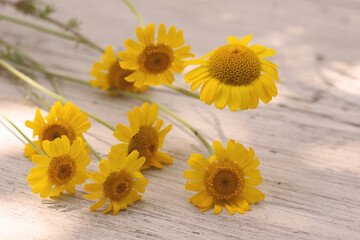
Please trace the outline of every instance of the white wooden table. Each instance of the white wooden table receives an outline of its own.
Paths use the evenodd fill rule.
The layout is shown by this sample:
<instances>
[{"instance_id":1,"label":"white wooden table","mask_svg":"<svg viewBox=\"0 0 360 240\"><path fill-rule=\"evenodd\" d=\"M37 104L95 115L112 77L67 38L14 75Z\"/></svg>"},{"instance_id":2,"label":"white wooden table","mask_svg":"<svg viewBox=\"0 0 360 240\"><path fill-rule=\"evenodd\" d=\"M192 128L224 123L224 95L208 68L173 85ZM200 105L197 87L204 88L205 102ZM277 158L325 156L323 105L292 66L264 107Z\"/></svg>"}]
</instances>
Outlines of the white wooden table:
<instances>
[{"instance_id":1,"label":"white wooden table","mask_svg":"<svg viewBox=\"0 0 360 240\"><path fill-rule=\"evenodd\" d=\"M280 67L279 72L281 81L278 85L279 95L267 105L262 104L255 110L234 113L227 110L221 111L162 87L152 88L143 95L166 105L199 129L211 141L219 140L224 144L231 138L253 148L261 162L260 168L264 181L259 187L267 197L244 215L229 215L226 211L214 216L211 210L201 214L187 199L193 194L184 189L183 171L189 168L186 161L192 152L207 154L206 150L190 132L162 112L159 117L174 125L165 142L163 150L173 156L175 162L161 170L149 170L144 173L150 181L142 200L115 216L92 212L87 208L94 202L81 198L85 191L79 186L75 195L62 194L58 199L43 199L33 194L25 178L33 164L23 157L24 143L0 123L0 239L134 239L315 239L360 239L360 33L358 29L360 18L360 2L355 0L301 1L296 0L226 1L174 1L164 0L142 1L138 0L132 2L143 15L147 23L174 25L183 30L186 42L198 57L226 43L226 37L230 35L241 37L253 33L253 44L262 44L277 50L277 55L272 60ZM74 43L6 22L0 22L0 37L19 46L50 70L88 80L92 63L99 60L99 53L84 46L75 47ZM75 17L82 22L81 32L102 46L113 45L115 50L123 50L123 40L135 37L136 18L121 1L72 0L54 1L58 10L54 16L63 21ZM61 81L60 84L66 98L81 107L104 118L113 125L120 123L127 124L126 112L142 102L124 97L113 97L99 90ZM26 91L0 69L0 111L13 121L30 137L31 131L25 127L24 121L33 119L37 104L25 100ZM92 120L92 127L86 136L94 147L105 157L116 140L110 131ZM9 7L0 7L0 13L30 20ZM181 75L177 75L175 84L187 88ZM41 74L36 78L47 87L52 87ZM97 170L97 159L92 155L91 171Z\"/></svg>"}]
</instances>

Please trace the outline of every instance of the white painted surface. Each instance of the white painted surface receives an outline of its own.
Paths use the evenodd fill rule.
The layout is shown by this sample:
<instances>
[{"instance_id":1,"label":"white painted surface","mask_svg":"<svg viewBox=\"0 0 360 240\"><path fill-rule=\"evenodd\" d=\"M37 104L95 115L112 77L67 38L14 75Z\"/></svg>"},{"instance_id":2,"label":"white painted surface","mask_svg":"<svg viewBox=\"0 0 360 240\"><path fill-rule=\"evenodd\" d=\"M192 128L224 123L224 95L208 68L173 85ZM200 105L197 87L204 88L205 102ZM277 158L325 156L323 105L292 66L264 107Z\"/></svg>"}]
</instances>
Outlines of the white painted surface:
<instances>
[{"instance_id":1,"label":"white painted surface","mask_svg":"<svg viewBox=\"0 0 360 240\"><path fill-rule=\"evenodd\" d=\"M191 153L197 152L206 155L206 150L192 134L161 112L161 117L174 126L166 139L163 150L173 156L175 162L161 170L149 170L144 173L150 180L143 199L116 216L92 212L88 208L93 202L80 197L85 192L79 186L74 196L63 195L56 200L42 198L33 194L25 179L33 164L23 157L23 143L0 123L0 191L0 239L73 239L77 238L88 239L129 239L133 238L156 239L360 239L360 54L359 43L360 1L308 1L304 0L222 1L139 1L132 1L148 22L173 24L184 31L186 43L191 45L197 57L225 43L228 35L240 37L254 33L253 44L261 44L276 49L278 53L272 60L280 67L279 95L267 105L263 104L256 110L233 113L227 110L221 111L162 87L153 88L144 95L166 105L194 125L211 141L219 140L224 143L233 138L248 147L253 147L261 162L260 168L264 181L260 188L267 197L244 215L231 216L226 212L216 216L210 211L202 213L186 199L193 194L184 190L183 171L189 168L186 162ZM0 22L0 37L17 45L51 70L88 80L92 63L99 60L100 54L84 46L75 48L73 43L5 22ZM112 45L120 50L125 39L135 37L136 19L120 1L55 1L58 10L55 16L64 21L75 16L84 23L80 31L102 46ZM81 107L104 118L113 124L120 123L127 124L126 112L142 102L122 97L112 97L101 91L66 82L60 82L66 97ZM34 117L36 103L23 100L26 93L14 80L2 73L0 79L0 111L14 121L29 137L31 132L24 125L24 121ZM92 120L93 125L87 135L89 140L104 157L117 141L107 129ZM6 7L0 7L0 13L31 20ZM176 79L175 85L186 87L180 75ZM38 75L38 80L46 86L51 87L43 76ZM92 156L91 170L97 170L97 160Z\"/></svg>"}]
</instances>

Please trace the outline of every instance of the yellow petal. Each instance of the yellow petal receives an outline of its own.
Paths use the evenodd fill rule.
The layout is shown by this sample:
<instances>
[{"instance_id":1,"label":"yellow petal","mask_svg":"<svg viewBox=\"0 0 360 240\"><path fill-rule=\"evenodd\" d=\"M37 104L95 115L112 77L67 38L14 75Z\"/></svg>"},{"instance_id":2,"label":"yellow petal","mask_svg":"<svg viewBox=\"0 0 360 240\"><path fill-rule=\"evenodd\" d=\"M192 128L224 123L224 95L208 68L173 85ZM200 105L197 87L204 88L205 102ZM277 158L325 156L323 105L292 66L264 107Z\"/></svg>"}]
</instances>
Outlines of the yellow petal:
<instances>
[{"instance_id":1,"label":"yellow petal","mask_svg":"<svg viewBox=\"0 0 360 240\"><path fill-rule=\"evenodd\" d=\"M213 144L213 149L217 159L220 160L224 159L225 155L225 150L222 146L222 144L218 141L214 141Z\"/></svg>"},{"instance_id":2,"label":"yellow petal","mask_svg":"<svg viewBox=\"0 0 360 240\"><path fill-rule=\"evenodd\" d=\"M144 178L139 178L141 179L136 179L133 183L133 188L135 188L138 192L143 193L145 192L145 188L148 184L149 180Z\"/></svg>"},{"instance_id":3,"label":"yellow petal","mask_svg":"<svg viewBox=\"0 0 360 240\"><path fill-rule=\"evenodd\" d=\"M155 122L157 118L158 114L158 105L154 103L153 103L150 108L149 113L149 114L146 124L152 126Z\"/></svg>"},{"instance_id":4,"label":"yellow petal","mask_svg":"<svg viewBox=\"0 0 360 240\"><path fill-rule=\"evenodd\" d=\"M221 213L222 209L222 206L218 204L215 204L214 209L214 214L216 215L220 213Z\"/></svg>"},{"instance_id":5,"label":"yellow petal","mask_svg":"<svg viewBox=\"0 0 360 240\"><path fill-rule=\"evenodd\" d=\"M109 201L109 205L106 211L104 211L101 213L105 214L109 212L113 209L113 204L111 200Z\"/></svg>"},{"instance_id":6,"label":"yellow petal","mask_svg":"<svg viewBox=\"0 0 360 240\"><path fill-rule=\"evenodd\" d=\"M62 186L55 186L50 195L50 197L56 197L60 195L60 194L64 189L64 187Z\"/></svg>"},{"instance_id":7,"label":"yellow petal","mask_svg":"<svg viewBox=\"0 0 360 240\"><path fill-rule=\"evenodd\" d=\"M229 94L229 92L228 91L232 88L229 88L227 84L219 84L217 89L216 94L214 98L215 98L215 107L219 109L224 109L228 102L227 102Z\"/></svg>"},{"instance_id":8,"label":"yellow petal","mask_svg":"<svg viewBox=\"0 0 360 240\"><path fill-rule=\"evenodd\" d=\"M140 88L144 86L144 83L146 79L146 74L143 72L139 70L138 70L126 77L125 78L126 81L130 82L134 82L134 86Z\"/></svg>"},{"instance_id":9,"label":"yellow petal","mask_svg":"<svg viewBox=\"0 0 360 240\"><path fill-rule=\"evenodd\" d=\"M261 45L251 45L253 46L248 47L256 53L262 52L262 51L266 50L266 47L265 47Z\"/></svg>"},{"instance_id":10,"label":"yellow petal","mask_svg":"<svg viewBox=\"0 0 360 240\"><path fill-rule=\"evenodd\" d=\"M119 59L121 59L123 61L135 61L136 63L137 59L137 55L133 54L134 53L124 52L119 52L118 55ZM118 63L121 65L121 62Z\"/></svg>"},{"instance_id":11,"label":"yellow petal","mask_svg":"<svg viewBox=\"0 0 360 240\"><path fill-rule=\"evenodd\" d=\"M246 177L245 182L251 185L256 185L254 186L261 184L262 182L262 177L249 177L251 178L247 178Z\"/></svg>"},{"instance_id":12,"label":"yellow petal","mask_svg":"<svg viewBox=\"0 0 360 240\"><path fill-rule=\"evenodd\" d=\"M206 190L202 190L204 191L201 191L189 198L190 201L196 205L201 208L210 208L213 204L213 200L209 194L208 194Z\"/></svg>"},{"instance_id":13,"label":"yellow petal","mask_svg":"<svg viewBox=\"0 0 360 240\"><path fill-rule=\"evenodd\" d=\"M90 179L96 183L103 183L106 179L107 178L103 175L97 172L91 173L92 172L88 172L88 176Z\"/></svg>"},{"instance_id":14,"label":"yellow petal","mask_svg":"<svg viewBox=\"0 0 360 240\"><path fill-rule=\"evenodd\" d=\"M159 27L158 32L157 43L163 43L165 42L166 34L166 28L164 24L160 24Z\"/></svg>"},{"instance_id":15,"label":"yellow petal","mask_svg":"<svg viewBox=\"0 0 360 240\"><path fill-rule=\"evenodd\" d=\"M230 204L225 203L224 205L225 207L232 216L234 213L235 215L236 211Z\"/></svg>"},{"instance_id":16,"label":"yellow petal","mask_svg":"<svg viewBox=\"0 0 360 240\"><path fill-rule=\"evenodd\" d=\"M251 195L252 199L253 197L253 202L255 203L260 200L263 200L265 197L264 193L263 193L258 189L254 187L249 185L245 185L244 190L247 194Z\"/></svg>"},{"instance_id":17,"label":"yellow petal","mask_svg":"<svg viewBox=\"0 0 360 240\"><path fill-rule=\"evenodd\" d=\"M240 109L243 110L249 109L250 103L250 99L249 94L245 86L240 86L240 88L239 89L241 98Z\"/></svg>"},{"instance_id":18,"label":"yellow petal","mask_svg":"<svg viewBox=\"0 0 360 240\"><path fill-rule=\"evenodd\" d=\"M127 167L125 167L125 170L130 171L128 172L138 171L144 164L146 160L145 157L142 157L138 159L137 158L139 154L135 149L134 151L130 153L127 159Z\"/></svg>"},{"instance_id":19,"label":"yellow petal","mask_svg":"<svg viewBox=\"0 0 360 240\"><path fill-rule=\"evenodd\" d=\"M114 209L113 215L116 215L119 211L127 208L127 207L126 203L121 200L117 201L113 201L113 205Z\"/></svg>"},{"instance_id":20,"label":"yellow petal","mask_svg":"<svg viewBox=\"0 0 360 240\"><path fill-rule=\"evenodd\" d=\"M128 51L134 54L140 54L144 49L144 47L142 45L131 39L129 39L125 41L124 44ZM121 57L120 59L122 60Z\"/></svg>"},{"instance_id":21,"label":"yellow petal","mask_svg":"<svg viewBox=\"0 0 360 240\"><path fill-rule=\"evenodd\" d=\"M110 171L107 160L105 159L104 159L100 161L99 166L100 173L106 176L108 176L110 173Z\"/></svg>"},{"instance_id":22,"label":"yellow petal","mask_svg":"<svg viewBox=\"0 0 360 240\"><path fill-rule=\"evenodd\" d=\"M245 46L247 46L250 41L252 38L252 34L249 35L241 39L239 43Z\"/></svg>"},{"instance_id":23,"label":"yellow petal","mask_svg":"<svg viewBox=\"0 0 360 240\"><path fill-rule=\"evenodd\" d=\"M68 194L70 194L70 195L75 193L76 192L75 185L76 184L69 183L65 185L65 189Z\"/></svg>"},{"instance_id":24,"label":"yellow petal","mask_svg":"<svg viewBox=\"0 0 360 240\"><path fill-rule=\"evenodd\" d=\"M208 68L203 66L201 66L199 67L194 69L185 74L184 77L185 81L187 79L190 79L198 76L204 73L208 72Z\"/></svg>"},{"instance_id":25,"label":"yellow petal","mask_svg":"<svg viewBox=\"0 0 360 240\"><path fill-rule=\"evenodd\" d=\"M92 210L92 211L97 209L103 206L105 203L107 199L108 198L104 197L97 202L91 206L90 207L89 209Z\"/></svg>"},{"instance_id":26,"label":"yellow petal","mask_svg":"<svg viewBox=\"0 0 360 240\"><path fill-rule=\"evenodd\" d=\"M185 170L184 173L184 177L191 180L200 180L204 181L205 179L205 175L202 173L197 172L192 170Z\"/></svg>"},{"instance_id":27,"label":"yellow petal","mask_svg":"<svg viewBox=\"0 0 360 240\"><path fill-rule=\"evenodd\" d=\"M239 44L240 43L239 39L233 36L229 36L227 39L228 43L231 44Z\"/></svg>"},{"instance_id":28,"label":"yellow petal","mask_svg":"<svg viewBox=\"0 0 360 240\"><path fill-rule=\"evenodd\" d=\"M270 57L276 54L276 51L273 49L269 49L267 48L266 50L259 52L256 54L260 57Z\"/></svg>"},{"instance_id":29,"label":"yellow petal","mask_svg":"<svg viewBox=\"0 0 360 240\"><path fill-rule=\"evenodd\" d=\"M241 93L240 86L231 86L230 89L228 97L228 105L230 110L232 111L236 111L240 108L241 104Z\"/></svg>"},{"instance_id":30,"label":"yellow petal","mask_svg":"<svg viewBox=\"0 0 360 240\"><path fill-rule=\"evenodd\" d=\"M122 61L119 63L121 68L126 69L132 70L136 70L137 68L137 61L133 60L125 60L127 61ZM127 78L129 78L129 76L126 78L125 79L127 80ZM134 74L134 73L130 75L130 76ZM128 80L128 82L129 81L131 80Z\"/></svg>"},{"instance_id":31,"label":"yellow petal","mask_svg":"<svg viewBox=\"0 0 360 240\"><path fill-rule=\"evenodd\" d=\"M173 161L172 157L168 154L163 152L157 151L155 154L154 158L158 160L158 161L162 163L169 164L173 163Z\"/></svg>"},{"instance_id":32,"label":"yellow petal","mask_svg":"<svg viewBox=\"0 0 360 240\"><path fill-rule=\"evenodd\" d=\"M195 170L200 172L204 172L208 166L209 165L209 161L203 156L201 154L193 153L187 161L191 168Z\"/></svg>"},{"instance_id":33,"label":"yellow petal","mask_svg":"<svg viewBox=\"0 0 360 240\"><path fill-rule=\"evenodd\" d=\"M116 127L117 129L118 130L113 132L113 136L119 140L119 141L124 142L129 142L132 137L131 131L129 127L126 126L121 124L117 124Z\"/></svg>"},{"instance_id":34,"label":"yellow petal","mask_svg":"<svg viewBox=\"0 0 360 240\"><path fill-rule=\"evenodd\" d=\"M241 214L245 214L245 210L239 207L236 203L237 202L232 201L234 202L231 202L231 206L233 207L235 211Z\"/></svg>"},{"instance_id":35,"label":"yellow petal","mask_svg":"<svg viewBox=\"0 0 360 240\"><path fill-rule=\"evenodd\" d=\"M53 186L49 183L48 183L46 187L40 192L40 197L43 198L47 198L49 196Z\"/></svg>"},{"instance_id":36,"label":"yellow petal","mask_svg":"<svg viewBox=\"0 0 360 240\"><path fill-rule=\"evenodd\" d=\"M102 197L103 197L104 194L101 192L102 193L90 194L83 195L83 196L85 199L94 200L98 199Z\"/></svg>"},{"instance_id":37,"label":"yellow petal","mask_svg":"<svg viewBox=\"0 0 360 240\"><path fill-rule=\"evenodd\" d=\"M136 35L139 41L142 45L146 45L144 38L144 32L142 28L141 27L137 27L136 30Z\"/></svg>"},{"instance_id":38,"label":"yellow petal","mask_svg":"<svg viewBox=\"0 0 360 240\"><path fill-rule=\"evenodd\" d=\"M261 70L273 78L278 82L280 81L277 70L274 68L268 65L264 64L261 65Z\"/></svg>"},{"instance_id":39,"label":"yellow petal","mask_svg":"<svg viewBox=\"0 0 360 240\"><path fill-rule=\"evenodd\" d=\"M42 155L35 155L32 157L32 161L33 163L42 167L48 166L50 163L50 159Z\"/></svg>"},{"instance_id":40,"label":"yellow petal","mask_svg":"<svg viewBox=\"0 0 360 240\"><path fill-rule=\"evenodd\" d=\"M225 153L228 160L236 161L234 160L236 160L235 153L236 143L235 145L235 140L232 139L228 141L227 146Z\"/></svg>"},{"instance_id":41,"label":"yellow petal","mask_svg":"<svg viewBox=\"0 0 360 240\"><path fill-rule=\"evenodd\" d=\"M171 42L176 35L176 27L172 25L169 30L167 36L166 34L166 38L165 41L167 42Z\"/></svg>"},{"instance_id":42,"label":"yellow petal","mask_svg":"<svg viewBox=\"0 0 360 240\"><path fill-rule=\"evenodd\" d=\"M90 184L85 184L84 187L85 190L90 193L98 193L102 191L103 189L103 185L98 183L88 183Z\"/></svg>"},{"instance_id":43,"label":"yellow petal","mask_svg":"<svg viewBox=\"0 0 360 240\"><path fill-rule=\"evenodd\" d=\"M185 44L185 41L183 35L183 31L181 30L179 30L176 34L172 41L168 43L172 48L177 48Z\"/></svg>"},{"instance_id":44,"label":"yellow petal","mask_svg":"<svg viewBox=\"0 0 360 240\"><path fill-rule=\"evenodd\" d=\"M144 37L145 43L147 46L152 44L154 43L155 31L155 24L151 23L152 24L147 25L144 30Z\"/></svg>"},{"instance_id":45,"label":"yellow petal","mask_svg":"<svg viewBox=\"0 0 360 240\"><path fill-rule=\"evenodd\" d=\"M191 181L187 181L185 185L185 189L189 191L201 191L206 190L206 188L204 182L195 181L189 182Z\"/></svg>"}]
</instances>

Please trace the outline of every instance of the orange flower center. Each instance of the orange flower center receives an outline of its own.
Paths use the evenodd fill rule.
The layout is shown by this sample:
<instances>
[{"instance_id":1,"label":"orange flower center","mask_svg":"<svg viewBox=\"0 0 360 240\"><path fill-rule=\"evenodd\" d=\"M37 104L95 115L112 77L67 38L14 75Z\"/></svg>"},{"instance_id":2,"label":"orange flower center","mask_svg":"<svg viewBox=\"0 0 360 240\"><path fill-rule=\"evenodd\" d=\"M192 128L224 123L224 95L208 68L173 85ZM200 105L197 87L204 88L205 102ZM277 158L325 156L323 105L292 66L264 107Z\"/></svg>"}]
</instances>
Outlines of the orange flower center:
<instances>
[{"instance_id":1,"label":"orange flower center","mask_svg":"<svg viewBox=\"0 0 360 240\"><path fill-rule=\"evenodd\" d=\"M103 184L104 193L105 197L109 198L109 199L117 201L123 198L129 194L132 188L133 184L133 178L127 171L123 170L118 170L120 171L113 172L109 175Z\"/></svg>"},{"instance_id":2,"label":"orange flower center","mask_svg":"<svg viewBox=\"0 0 360 240\"><path fill-rule=\"evenodd\" d=\"M206 172L205 184L208 192L214 199L219 200L231 200L235 198L240 194L243 189L245 182L243 173L240 167L236 164L230 161L222 160L223 161L216 162L211 164Z\"/></svg>"},{"instance_id":3,"label":"orange flower center","mask_svg":"<svg viewBox=\"0 0 360 240\"><path fill-rule=\"evenodd\" d=\"M71 142L75 140L76 138L75 132L73 130L70 126L63 122L58 120L52 120L54 121L49 121L47 125L44 127L39 135L39 140L42 141L47 140L52 141L56 139L56 138L60 138L62 135L66 135L70 141Z\"/></svg>"},{"instance_id":4,"label":"orange flower center","mask_svg":"<svg viewBox=\"0 0 360 240\"><path fill-rule=\"evenodd\" d=\"M107 81L110 86L110 88L115 88L126 91L133 92L141 92L146 90L147 88L146 86L141 88L134 87L134 83L126 81L125 78L126 77L135 72L134 70L129 70L121 68L118 61L116 61L110 68L108 72L107 79Z\"/></svg>"},{"instance_id":5,"label":"orange flower center","mask_svg":"<svg viewBox=\"0 0 360 240\"><path fill-rule=\"evenodd\" d=\"M219 48L213 53L209 59L209 67L210 75L215 78L224 83L231 85L246 85L250 83L260 76L261 68L261 63L259 57L250 49L240 44L229 44L223 46Z\"/></svg>"},{"instance_id":6,"label":"orange flower center","mask_svg":"<svg viewBox=\"0 0 360 240\"><path fill-rule=\"evenodd\" d=\"M164 44L154 44L147 46L143 51L138 57L138 64L141 70L146 73L151 74L159 74L164 72L169 69L173 62L174 58L174 54L172 49Z\"/></svg>"},{"instance_id":7,"label":"orange flower center","mask_svg":"<svg viewBox=\"0 0 360 240\"><path fill-rule=\"evenodd\" d=\"M128 146L128 154L129 154L136 149L139 153L139 158L141 157L145 157L146 159L146 163L150 161L154 154L158 149L159 141L159 137L157 132L154 127L150 126L141 126L139 130L131 139Z\"/></svg>"},{"instance_id":8,"label":"orange flower center","mask_svg":"<svg viewBox=\"0 0 360 240\"><path fill-rule=\"evenodd\" d=\"M52 159L49 165L48 172L49 181L54 185L63 185L67 183L72 179L75 174L76 170L76 164L74 160L68 155L64 155Z\"/></svg>"}]
</instances>

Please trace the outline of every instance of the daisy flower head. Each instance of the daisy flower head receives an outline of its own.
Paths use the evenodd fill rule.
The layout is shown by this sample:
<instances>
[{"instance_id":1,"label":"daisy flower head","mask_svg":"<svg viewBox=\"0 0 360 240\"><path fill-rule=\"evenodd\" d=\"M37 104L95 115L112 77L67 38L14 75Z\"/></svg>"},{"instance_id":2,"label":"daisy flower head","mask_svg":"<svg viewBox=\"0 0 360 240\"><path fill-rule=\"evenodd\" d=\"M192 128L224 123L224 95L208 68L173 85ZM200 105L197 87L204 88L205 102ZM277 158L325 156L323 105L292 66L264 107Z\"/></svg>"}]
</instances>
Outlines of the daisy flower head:
<instances>
[{"instance_id":1,"label":"daisy flower head","mask_svg":"<svg viewBox=\"0 0 360 240\"><path fill-rule=\"evenodd\" d=\"M71 143L80 137L83 142L82 136L83 132L87 131L91 127L91 123L88 121L88 117L85 113L80 111L78 107L69 102L64 106L57 100L51 108L49 114L45 117L43 117L39 109L36 111L34 120L32 121L27 120L25 124L28 128L33 129L33 137L38 136L38 140L33 142L36 145L42 150L42 142L46 140L52 141L65 135ZM34 154L38 154L36 150L32 146L29 142L25 147L24 155L30 159Z\"/></svg>"},{"instance_id":2,"label":"daisy flower head","mask_svg":"<svg viewBox=\"0 0 360 240\"><path fill-rule=\"evenodd\" d=\"M184 177L194 181L187 181L185 187L186 190L199 192L189 198L191 202L199 207L201 211L205 211L214 206L214 214L219 214L224 206L228 210L231 215L237 212L243 214L250 209L249 203L255 203L265 198L264 194L254 186L259 185L262 181L258 168L259 162L252 148L246 149L243 145L232 140L230 140L225 148L222 147L221 143L217 141L213 143L213 147L215 154L208 159L199 154L192 154L187 162L193 170L185 170Z\"/></svg>"},{"instance_id":3,"label":"daisy flower head","mask_svg":"<svg viewBox=\"0 0 360 240\"><path fill-rule=\"evenodd\" d=\"M231 36L227 38L228 44L216 49L199 59L191 60L187 61L187 65L201 65L184 75L185 83L192 83L190 88L193 92L202 85L200 93L200 100L209 105L215 103L215 108L223 109L227 104L231 111L254 109L258 107L259 99L265 103L270 102L277 94L277 88L273 80L279 82L277 70L277 65L262 58L272 56L277 52L260 45L254 45L247 47L252 37L251 34L240 40Z\"/></svg>"},{"instance_id":4,"label":"daisy flower head","mask_svg":"<svg viewBox=\"0 0 360 240\"><path fill-rule=\"evenodd\" d=\"M99 172L92 173L88 173L89 178L96 183L85 184L84 189L91 194L83 195L84 198L92 200L101 199L91 206L89 210L95 210L103 206L109 198L109 206L107 210L103 212L105 214L113 209L113 214L116 215L121 210L125 209L134 202L139 200L143 197L138 193L144 193L146 185L148 184L148 179L144 178L140 171L141 166L144 164L146 158L142 157L138 158L140 154L136 151L134 151L127 156L125 152L109 153L108 160L104 159L99 162Z\"/></svg>"},{"instance_id":5,"label":"daisy flower head","mask_svg":"<svg viewBox=\"0 0 360 240\"><path fill-rule=\"evenodd\" d=\"M105 50L103 57L101 62L96 62L93 64L93 68L90 73L96 79L90 80L91 86L101 88L104 90L108 90L110 88L115 88L126 91L136 93L143 92L147 90L147 85L139 88L134 86L134 83L129 82L125 80L125 78L136 71L131 70L120 68L119 61L116 56L111 46L108 46Z\"/></svg>"},{"instance_id":6,"label":"daisy flower head","mask_svg":"<svg viewBox=\"0 0 360 240\"><path fill-rule=\"evenodd\" d=\"M48 157L41 155L34 155L32 158L32 162L39 166L30 169L30 174L26 179L32 188L32 192L36 194L40 192L40 197L45 198L49 196L54 197L59 196L64 189L70 194L75 193L75 185L83 184L87 178L86 167L90 162L90 158L87 156L86 147L78 137L72 144L65 134L61 138L57 138L53 141L44 140L42 143L42 147Z\"/></svg>"},{"instance_id":7,"label":"daisy flower head","mask_svg":"<svg viewBox=\"0 0 360 240\"><path fill-rule=\"evenodd\" d=\"M145 157L146 160L144 164L141 168L141 170L147 169L153 166L157 168L163 168L162 163L171 164L173 160L171 156L163 152L158 151L163 145L166 134L171 130L171 124L161 130L163 124L163 120L158 118L158 107L156 103L151 105L146 102L140 107L134 107L132 111L127 112L130 127L120 124L116 125L117 129L113 134L117 139L123 143L115 145L111 148L111 152L123 151L129 154L136 149L139 153L140 157Z\"/></svg>"},{"instance_id":8,"label":"daisy flower head","mask_svg":"<svg viewBox=\"0 0 360 240\"><path fill-rule=\"evenodd\" d=\"M146 85L160 85L161 83L170 84L175 81L174 72L181 74L185 67L183 58L194 57L194 54L190 53L191 46L183 46L185 43L182 30L176 31L176 26L171 26L168 33L164 24L160 24L158 31L157 40L155 44L155 24L149 24L143 30L140 26L136 28L136 35L139 42L129 39L125 41L126 52L119 52L118 57L124 61L120 61L120 66L125 69L136 71L124 79L130 82L134 82L134 86L139 87Z\"/></svg>"}]
</instances>

